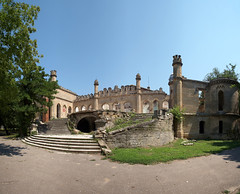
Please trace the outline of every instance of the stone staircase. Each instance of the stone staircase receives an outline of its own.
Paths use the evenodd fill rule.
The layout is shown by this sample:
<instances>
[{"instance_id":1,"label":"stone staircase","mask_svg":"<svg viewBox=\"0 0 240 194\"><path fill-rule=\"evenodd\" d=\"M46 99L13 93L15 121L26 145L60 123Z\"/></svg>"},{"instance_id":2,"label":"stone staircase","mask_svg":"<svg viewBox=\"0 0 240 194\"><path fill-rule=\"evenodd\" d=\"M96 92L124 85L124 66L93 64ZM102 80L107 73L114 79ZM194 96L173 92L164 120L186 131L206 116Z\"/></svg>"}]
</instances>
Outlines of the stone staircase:
<instances>
[{"instance_id":1,"label":"stone staircase","mask_svg":"<svg viewBox=\"0 0 240 194\"><path fill-rule=\"evenodd\" d=\"M36 135L34 136L27 137L23 139L22 138L22 142L26 143L26 144L38 147L52 150L68 152L77 153L101 153L101 149L98 143L93 137L92 135L41 135Z\"/></svg>"},{"instance_id":2,"label":"stone staircase","mask_svg":"<svg viewBox=\"0 0 240 194\"><path fill-rule=\"evenodd\" d=\"M38 132L39 134L54 135L70 135L70 132L67 127L67 118L63 118L61 119L55 119L50 121L45 124L39 124L38 127Z\"/></svg>"}]
</instances>

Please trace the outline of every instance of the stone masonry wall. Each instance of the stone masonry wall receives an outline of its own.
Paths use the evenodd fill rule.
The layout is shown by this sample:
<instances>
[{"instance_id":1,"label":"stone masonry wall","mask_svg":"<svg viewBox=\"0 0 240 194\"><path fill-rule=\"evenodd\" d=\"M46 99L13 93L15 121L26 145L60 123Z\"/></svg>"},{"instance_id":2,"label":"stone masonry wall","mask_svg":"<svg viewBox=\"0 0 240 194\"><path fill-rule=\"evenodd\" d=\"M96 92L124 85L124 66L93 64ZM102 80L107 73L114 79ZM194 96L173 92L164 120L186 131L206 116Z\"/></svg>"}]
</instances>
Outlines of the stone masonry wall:
<instances>
[{"instance_id":1,"label":"stone masonry wall","mask_svg":"<svg viewBox=\"0 0 240 194\"><path fill-rule=\"evenodd\" d=\"M162 115L159 117L149 122L148 122L134 126L128 127L118 130L110 132L109 133L105 138L105 141L107 144L111 149L116 148L129 148L140 147L157 146L161 146L168 143L173 141L174 139L174 133L172 129L173 121L173 116L170 114L166 115Z\"/></svg>"}]
</instances>

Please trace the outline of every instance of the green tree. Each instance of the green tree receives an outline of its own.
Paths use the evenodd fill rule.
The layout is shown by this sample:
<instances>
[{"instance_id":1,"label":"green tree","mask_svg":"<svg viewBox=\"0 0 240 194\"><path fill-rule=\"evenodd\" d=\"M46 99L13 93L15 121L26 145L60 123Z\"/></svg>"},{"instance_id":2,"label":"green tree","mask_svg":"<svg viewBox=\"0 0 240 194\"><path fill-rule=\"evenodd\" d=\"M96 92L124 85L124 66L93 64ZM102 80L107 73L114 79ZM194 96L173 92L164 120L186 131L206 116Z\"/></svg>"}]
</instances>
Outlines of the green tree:
<instances>
[{"instance_id":1,"label":"green tree","mask_svg":"<svg viewBox=\"0 0 240 194\"><path fill-rule=\"evenodd\" d=\"M0 100L1 104L0 113L1 123L7 127L13 125L18 128L21 136L27 135L32 121L33 121L37 112L46 112L46 107L51 106L51 102L58 86L56 82L51 82L49 76L39 64L39 60L42 56L38 55L37 45L37 41L31 39L31 34L35 32L34 23L37 18L40 8L37 6L31 6L27 4L15 2L12 0L0 0L0 75L0 79L5 81L1 82L0 91Z\"/></svg>"},{"instance_id":2,"label":"green tree","mask_svg":"<svg viewBox=\"0 0 240 194\"><path fill-rule=\"evenodd\" d=\"M204 81L210 81L217 78L228 78L236 80L238 80L239 73L238 75L235 70L236 66L237 65L235 65L230 64L225 67L227 68L222 71L224 72L220 72L218 68L213 68L212 72L207 74L204 79Z\"/></svg>"}]
</instances>

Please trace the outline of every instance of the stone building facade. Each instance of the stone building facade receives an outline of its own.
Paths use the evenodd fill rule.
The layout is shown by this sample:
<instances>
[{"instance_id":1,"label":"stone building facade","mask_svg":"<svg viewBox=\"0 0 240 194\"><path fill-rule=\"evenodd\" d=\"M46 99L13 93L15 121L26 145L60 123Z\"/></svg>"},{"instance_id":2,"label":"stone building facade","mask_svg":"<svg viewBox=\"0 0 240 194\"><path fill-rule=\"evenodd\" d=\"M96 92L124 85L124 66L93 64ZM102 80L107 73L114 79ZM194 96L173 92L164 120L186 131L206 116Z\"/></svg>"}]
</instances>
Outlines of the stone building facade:
<instances>
[{"instance_id":1,"label":"stone building facade","mask_svg":"<svg viewBox=\"0 0 240 194\"><path fill-rule=\"evenodd\" d=\"M169 81L170 91L170 97L169 101L170 107L178 106L184 110L184 119L182 123L178 124L176 131L176 137L195 138L203 139L208 138L221 139L230 137L231 133L237 128L237 120L239 117L239 96L237 88L232 86L238 82L234 80L226 78L220 78L209 81L211 82L206 82L188 79L182 76L182 60L180 55L175 55L173 58L173 73L170 77Z\"/></svg>"},{"instance_id":2,"label":"stone building facade","mask_svg":"<svg viewBox=\"0 0 240 194\"><path fill-rule=\"evenodd\" d=\"M158 90L153 90L141 87L141 77L138 73L136 76L136 85L132 85L110 88L105 88L101 91L98 90L99 84L98 80L94 80L94 94L90 94L82 96L77 95L71 91L61 87L53 100L53 105L49 111L49 119L58 118L66 118L68 114L80 112L84 112L102 110L110 110L123 112L152 113L156 110L164 109L167 110L176 106L178 106L184 110L184 121L175 126L175 136L182 138L217 138L219 139L228 138L230 133L232 133L238 127L239 111L239 96L237 88L231 86L239 82L226 78L221 78L215 79L209 82L188 79L182 75L182 69L183 63L180 55L175 55L173 58L173 73L170 77L169 81L170 95L168 95L160 89ZM56 81L56 71L51 71L51 75L52 81Z\"/></svg>"},{"instance_id":3,"label":"stone building facade","mask_svg":"<svg viewBox=\"0 0 240 194\"><path fill-rule=\"evenodd\" d=\"M113 110L125 112L149 113L153 113L154 110L167 109L169 108L168 102L170 97L161 88L158 90L152 90L148 87L149 88L143 88L140 84L141 76L137 73L136 80L136 85L132 85L122 86L119 88L115 85L114 89L110 88L106 89L105 87L102 91L97 90L99 85L98 80L94 80L94 94L91 94L80 96L62 87L56 91L59 92L55 95L55 99L53 101L53 105L50 110L49 119L58 118L66 118L68 114L85 111L106 110ZM56 71L51 71L51 77L52 81L56 81Z\"/></svg>"}]
</instances>

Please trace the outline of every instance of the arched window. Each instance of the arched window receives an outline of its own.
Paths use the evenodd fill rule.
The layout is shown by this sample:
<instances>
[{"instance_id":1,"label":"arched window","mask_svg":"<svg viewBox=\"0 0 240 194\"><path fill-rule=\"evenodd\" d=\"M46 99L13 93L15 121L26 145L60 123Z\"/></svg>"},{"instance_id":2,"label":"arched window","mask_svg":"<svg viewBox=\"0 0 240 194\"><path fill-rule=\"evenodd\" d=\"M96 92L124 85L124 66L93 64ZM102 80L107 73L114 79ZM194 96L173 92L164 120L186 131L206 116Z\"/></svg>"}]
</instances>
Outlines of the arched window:
<instances>
[{"instance_id":1,"label":"arched window","mask_svg":"<svg viewBox=\"0 0 240 194\"><path fill-rule=\"evenodd\" d=\"M75 107L75 112L79 112L79 108L77 107Z\"/></svg>"},{"instance_id":2,"label":"arched window","mask_svg":"<svg viewBox=\"0 0 240 194\"><path fill-rule=\"evenodd\" d=\"M71 107L69 106L68 111L69 115L71 112Z\"/></svg>"},{"instance_id":3,"label":"arched window","mask_svg":"<svg viewBox=\"0 0 240 194\"><path fill-rule=\"evenodd\" d=\"M143 113L149 113L150 111L150 106L149 102L144 102L143 105Z\"/></svg>"},{"instance_id":4,"label":"arched window","mask_svg":"<svg viewBox=\"0 0 240 194\"><path fill-rule=\"evenodd\" d=\"M121 108L119 103L114 103L113 106L113 110L120 111Z\"/></svg>"},{"instance_id":5,"label":"arched window","mask_svg":"<svg viewBox=\"0 0 240 194\"><path fill-rule=\"evenodd\" d=\"M88 110L92 110L92 105L89 105L88 108Z\"/></svg>"},{"instance_id":6,"label":"arched window","mask_svg":"<svg viewBox=\"0 0 240 194\"><path fill-rule=\"evenodd\" d=\"M156 111L158 110L158 101L156 99L153 103L153 110Z\"/></svg>"},{"instance_id":7,"label":"arched window","mask_svg":"<svg viewBox=\"0 0 240 194\"><path fill-rule=\"evenodd\" d=\"M59 104L57 104L57 118L61 118L61 105Z\"/></svg>"},{"instance_id":8,"label":"arched window","mask_svg":"<svg viewBox=\"0 0 240 194\"><path fill-rule=\"evenodd\" d=\"M165 109L169 109L169 103L166 101L164 101L162 106L164 110Z\"/></svg>"},{"instance_id":9,"label":"arched window","mask_svg":"<svg viewBox=\"0 0 240 194\"><path fill-rule=\"evenodd\" d=\"M223 132L223 121L219 121L219 134L222 134Z\"/></svg>"},{"instance_id":10,"label":"arched window","mask_svg":"<svg viewBox=\"0 0 240 194\"><path fill-rule=\"evenodd\" d=\"M102 109L105 110L109 110L109 104L106 104L106 103L102 105Z\"/></svg>"},{"instance_id":11,"label":"arched window","mask_svg":"<svg viewBox=\"0 0 240 194\"><path fill-rule=\"evenodd\" d=\"M133 110L132 106L130 102L126 102L125 104L124 102L124 111L127 112L131 112Z\"/></svg>"},{"instance_id":12,"label":"arched window","mask_svg":"<svg viewBox=\"0 0 240 194\"><path fill-rule=\"evenodd\" d=\"M200 134L204 134L205 121L204 123L204 121L200 121L199 124L199 132Z\"/></svg>"},{"instance_id":13,"label":"arched window","mask_svg":"<svg viewBox=\"0 0 240 194\"><path fill-rule=\"evenodd\" d=\"M221 89L218 93L218 109L219 111L223 111L224 101L224 94L222 90Z\"/></svg>"},{"instance_id":14,"label":"arched window","mask_svg":"<svg viewBox=\"0 0 240 194\"><path fill-rule=\"evenodd\" d=\"M86 106L83 105L81 108L81 111L85 111L86 110Z\"/></svg>"}]
</instances>

